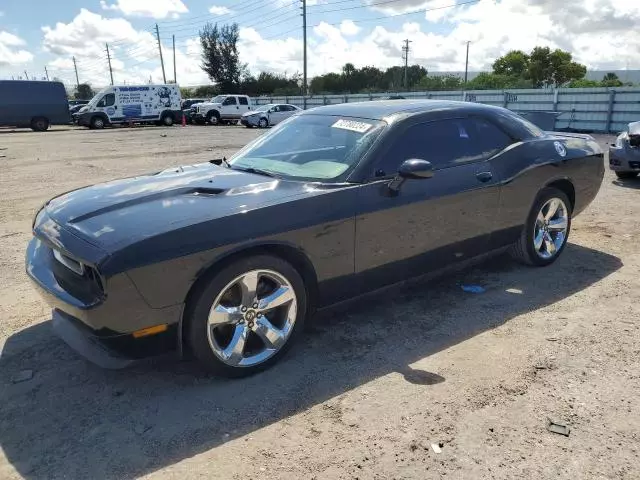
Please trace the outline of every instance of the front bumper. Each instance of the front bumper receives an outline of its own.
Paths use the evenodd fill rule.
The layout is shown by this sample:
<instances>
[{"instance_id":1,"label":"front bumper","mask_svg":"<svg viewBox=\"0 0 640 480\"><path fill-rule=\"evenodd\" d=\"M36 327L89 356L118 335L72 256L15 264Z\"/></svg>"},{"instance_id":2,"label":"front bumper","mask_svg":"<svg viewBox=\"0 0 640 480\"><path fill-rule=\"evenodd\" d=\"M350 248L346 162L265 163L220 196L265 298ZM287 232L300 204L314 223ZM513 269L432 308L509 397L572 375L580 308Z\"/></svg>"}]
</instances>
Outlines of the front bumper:
<instances>
[{"instance_id":1,"label":"front bumper","mask_svg":"<svg viewBox=\"0 0 640 480\"><path fill-rule=\"evenodd\" d=\"M240 122L242 125L247 126L258 126L259 118L260 117L256 117L248 116L246 117L241 117Z\"/></svg>"},{"instance_id":2,"label":"front bumper","mask_svg":"<svg viewBox=\"0 0 640 480\"><path fill-rule=\"evenodd\" d=\"M26 270L28 275L37 286L40 293L53 310L52 314L54 331L74 349L94 363L105 368L123 368L134 360L162 354L175 349L178 345L178 324L183 307L175 306L158 309L151 308L144 300L126 274L119 274L105 281L104 290L110 293L98 295L74 290L74 285L81 285L82 278L62 278L77 274L72 272L67 275L53 256L53 248L35 236L28 245L26 256ZM142 329L165 323L169 327L162 333L136 338L132 333Z\"/></svg>"},{"instance_id":3,"label":"front bumper","mask_svg":"<svg viewBox=\"0 0 640 480\"><path fill-rule=\"evenodd\" d=\"M640 172L640 148L633 148L626 146L622 148L610 147L609 150L609 168L614 171L627 172Z\"/></svg>"}]
</instances>

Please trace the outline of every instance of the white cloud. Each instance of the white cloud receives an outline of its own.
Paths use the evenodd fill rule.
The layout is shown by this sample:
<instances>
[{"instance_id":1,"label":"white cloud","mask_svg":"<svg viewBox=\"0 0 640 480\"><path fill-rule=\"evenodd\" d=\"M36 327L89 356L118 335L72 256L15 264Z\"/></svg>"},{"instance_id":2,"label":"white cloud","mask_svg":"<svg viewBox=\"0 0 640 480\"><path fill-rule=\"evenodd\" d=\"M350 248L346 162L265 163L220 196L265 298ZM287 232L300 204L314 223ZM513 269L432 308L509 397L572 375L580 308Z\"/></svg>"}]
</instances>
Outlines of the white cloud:
<instances>
[{"instance_id":1,"label":"white cloud","mask_svg":"<svg viewBox=\"0 0 640 480\"><path fill-rule=\"evenodd\" d=\"M21 48L26 45L25 41L19 37L6 31L0 31L0 66L6 66L23 64L29 62L33 59L33 54L26 50Z\"/></svg>"},{"instance_id":2,"label":"white cloud","mask_svg":"<svg viewBox=\"0 0 640 480\"><path fill-rule=\"evenodd\" d=\"M166 18L170 16L176 18L181 14L189 12L182 0L118 0L113 4L108 4L106 0L101 0L100 5L105 10L114 10L119 11L128 16L137 16L150 17L158 19Z\"/></svg>"},{"instance_id":3,"label":"white cloud","mask_svg":"<svg viewBox=\"0 0 640 480\"><path fill-rule=\"evenodd\" d=\"M352 20L346 19L348 20L343 20L340 25L340 30L343 35L347 35L350 36L355 35L362 29L356 25Z\"/></svg>"},{"instance_id":4,"label":"white cloud","mask_svg":"<svg viewBox=\"0 0 640 480\"><path fill-rule=\"evenodd\" d=\"M364 28L348 19L335 26L323 22L309 31L308 59L309 77L332 71L339 71L345 63L351 62L358 66L374 65L382 69L401 64L401 48L406 37L412 41L409 62L421 64L430 71L460 71L464 69L466 41L470 41L470 70L489 69L494 59L512 49L531 50L534 46L543 45L572 51L575 59L593 69L640 68L640 37L635 34L634 26L640 24L640 3L623 0L586 0L582 3L569 3L560 9L552 0L482 0L477 4L437 10L409 17L400 17L384 24L389 26L368 26ZM49 64L69 73L75 83L70 57L76 55L81 81L91 80L95 85L105 85L109 82L103 43L108 42L112 50L114 74L117 82L147 82L150 75L156 83L162 80L155 38L148 32L137 30L124 18L106 18L82 9L71 22L43 28L45 51L61 56L59 62ZM302 72L302 40L296 32L285 38L265 39L260 31L253 28L240 28L239 56L255 74L262 70L291 74ZM182 85L206 84L210 82L200 68L200 44L195 37L177 45L178 82ZM387 4L387 13L394 14L407 9L420 11L455 0L406 0ZM24 42L13 35L0 33L0 58L9 58L3 49L9 48L14 56L24 47ZM170 45L163 45L168 78L174 77ZM438 23L437 27L420 23L424 15ZM24 52L30 61L30 52Z\"/></svg>"},{"instance_id":5,"label":"white cloud","mask_svg":"<svg viewBox=\"0 0 640 480\"><path fill-rule=\"evenodd\" d=\"M234 13L234 11L225 6L218 6L214 5L209 8L209 12L213 14L213 15L217 15L219 16Z\"/></svg>"}]
</instances>

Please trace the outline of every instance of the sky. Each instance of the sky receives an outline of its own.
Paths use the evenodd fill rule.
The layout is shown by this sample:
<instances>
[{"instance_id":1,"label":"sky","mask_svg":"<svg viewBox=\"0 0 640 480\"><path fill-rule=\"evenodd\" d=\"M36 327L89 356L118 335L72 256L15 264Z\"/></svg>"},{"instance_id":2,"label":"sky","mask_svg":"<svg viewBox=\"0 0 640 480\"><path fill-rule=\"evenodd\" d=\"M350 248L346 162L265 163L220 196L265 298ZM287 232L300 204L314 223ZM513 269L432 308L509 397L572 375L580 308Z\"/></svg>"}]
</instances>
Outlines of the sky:
<instances>
[{"instance_id":1,"label":"sky","mask_svg":"<svg viewBox=\"0 0 640 480\"><path fill-rule=\"evenodd\" d=\"M303 72L303 56L301 0L59 0L0 0L0 79L45 77L45 66L51 78L56 77L72 87L76 83L73 62L75 56L80 82L99 87L110 84L106 50L108 43L115 84L163 82L155 30L157 23L163 52L167 81L174 78L172 39L175 35L177 82L185 86L211 83L199 66L200 50L197 32L208 22L237 23L240 29L239 50L241 59L253 73L264 71L292 74ZM640 69L640 36L636 32L640 19L640 0L307 0L308 77L340 69L348 61L359 67L371 65L383 68L402 64L402 46L405 39L410 40L409 63L422 65L429 71L464 71L466 42L470 42L469 71L489 70L494 59L513 49L531 50L537 44L570 51L576 60L595 70Z\"/></svg>"}]
</instances>

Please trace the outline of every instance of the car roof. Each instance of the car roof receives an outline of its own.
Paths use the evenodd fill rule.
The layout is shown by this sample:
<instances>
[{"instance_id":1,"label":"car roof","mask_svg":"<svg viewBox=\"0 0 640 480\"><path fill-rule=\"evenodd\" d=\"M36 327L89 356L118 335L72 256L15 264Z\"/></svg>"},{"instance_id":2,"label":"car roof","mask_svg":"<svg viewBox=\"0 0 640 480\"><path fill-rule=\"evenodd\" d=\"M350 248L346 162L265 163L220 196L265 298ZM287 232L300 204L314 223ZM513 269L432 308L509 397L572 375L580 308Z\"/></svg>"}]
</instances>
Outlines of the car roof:
<instances>
[{"instance_id":1,"label":"car roof","mask_svg":"<svg viewBox=\"0 0 640 480\"><path fill-rule=\"evenodd\" d=\"M409 100L393 100L369 101L322 106L305 111L304 114L319 115L356 117L377 120L387 119L402 114L406 115L417 114L433 111L450 110L463 112L476 111L490 111L494 112L502 109L497 107L469 102L419 99L411 99Z\"/></svg>"}]
</instances>

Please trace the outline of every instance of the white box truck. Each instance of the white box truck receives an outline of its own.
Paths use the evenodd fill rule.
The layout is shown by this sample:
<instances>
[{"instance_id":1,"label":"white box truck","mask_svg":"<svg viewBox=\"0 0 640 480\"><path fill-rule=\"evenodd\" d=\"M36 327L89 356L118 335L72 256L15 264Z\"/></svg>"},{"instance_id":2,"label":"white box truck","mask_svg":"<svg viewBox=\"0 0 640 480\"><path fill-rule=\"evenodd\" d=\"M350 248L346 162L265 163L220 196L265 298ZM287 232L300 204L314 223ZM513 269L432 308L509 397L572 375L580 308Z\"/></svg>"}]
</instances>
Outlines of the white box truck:
<instances>
[{"instance_id":1,"label":"white box truck","mask_svg":"<svg viewBox=\"0 0 640 480\"><path fill-rule=\"evenodd\" d=\"M165 85L119 85L107 87L94 96L92 100L78 112L75 119L79 125L100 129L109 125L127 123L154 123L158 125L170 126L181 120L182 113L181 106L181 96L179 88L175 83Z\"/></svg>"}]
</instances>

